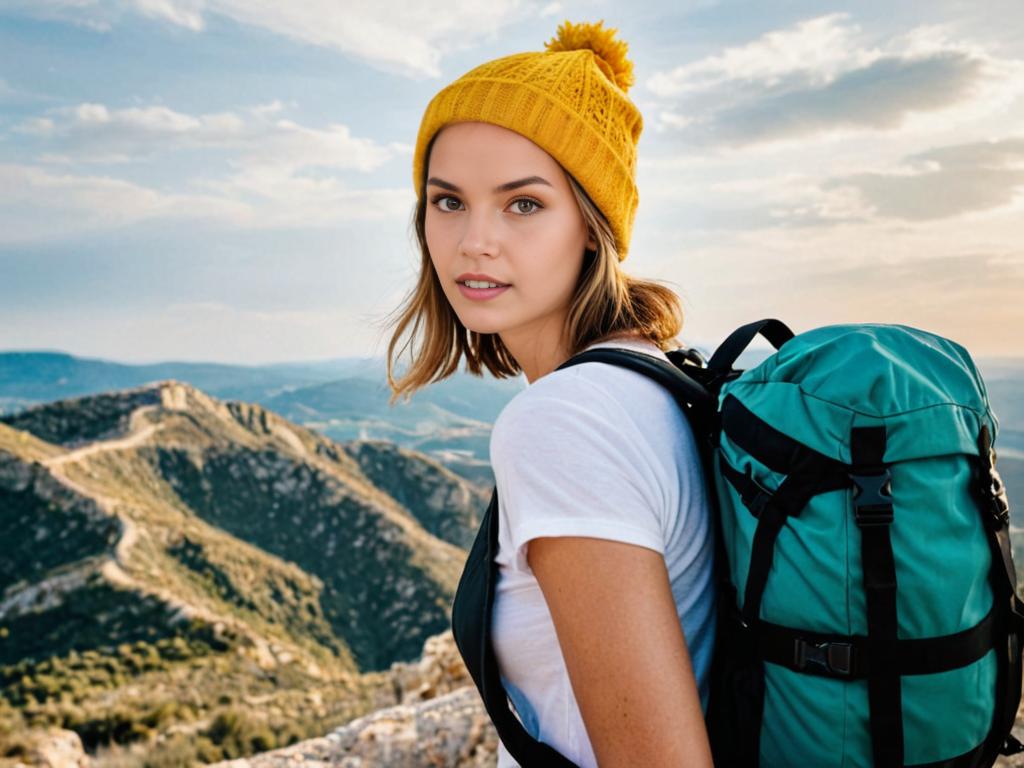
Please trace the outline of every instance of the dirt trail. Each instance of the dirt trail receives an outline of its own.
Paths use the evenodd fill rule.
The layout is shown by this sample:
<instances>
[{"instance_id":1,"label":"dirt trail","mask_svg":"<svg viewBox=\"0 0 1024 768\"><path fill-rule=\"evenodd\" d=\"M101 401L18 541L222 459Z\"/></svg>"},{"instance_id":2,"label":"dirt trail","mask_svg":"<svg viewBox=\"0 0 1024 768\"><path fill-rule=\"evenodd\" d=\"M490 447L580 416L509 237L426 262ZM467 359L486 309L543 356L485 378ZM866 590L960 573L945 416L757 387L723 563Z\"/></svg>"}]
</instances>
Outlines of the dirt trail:
<instances>
[{"instance_id":1,"label":"dirt trail","mask_svg":"<svg viewBox=\"0 0 1024 768\"><path fill-rule=\"evenodd\" d=\"M77 493L93 500L108 514L119 521L122 527L122 534L114 550L115 560L114 564L120 571L126 567L127 555L138 536L137 528L128 517L119 515L115 511L120 500L86 487L69 477L65 469L66 465L76 463L89 456L102 452L132 448L142 443L163 426L162 424L143 424L145 414L157 408L157 404L138 407L129 417L129 434L122 438L97 441L60 455L48 458L41 463L48 468L57 480Z\"/></svg>"},{"instance_id":2,"label":"dirt trail","mask_svg":"<svg viewBox=\"0 0 1024 768\"><path fill-rule=\"evenodd\" d=\"M134 447L148 439L152 434L162 428L163 424L151 424L140 426L146 412L156 409L158 405L149 405L140 407L131 413L129 424L129 434L122 438L110 440L102 440L91 443L63 454L46 459L42 463L49 468L55 468L67 463L74 463L92 454L112 450L119 450Z\"/></svg>"}]
</instances>

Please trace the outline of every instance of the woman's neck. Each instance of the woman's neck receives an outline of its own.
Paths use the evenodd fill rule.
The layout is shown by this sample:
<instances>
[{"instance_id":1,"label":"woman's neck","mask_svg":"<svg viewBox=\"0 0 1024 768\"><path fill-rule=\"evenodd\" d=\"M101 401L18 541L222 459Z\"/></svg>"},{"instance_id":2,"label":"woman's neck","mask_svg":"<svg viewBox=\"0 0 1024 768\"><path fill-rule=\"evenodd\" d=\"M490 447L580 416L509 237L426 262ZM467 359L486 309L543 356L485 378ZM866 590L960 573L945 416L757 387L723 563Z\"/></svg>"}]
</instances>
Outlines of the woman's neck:
<instances>
[{"instance_id":1,"label":"woman's neck","mask_svg":"<svg viewBox=\"0 0 1024 768\"><path fill-rule=\"evenodd\" d=\"M542 350L535 346L530 347L533 355L523 360L513 355L526 376L528 384L533 384L536 380L553 371L562 363L570 357L567 343L563 343L556 348ZM637 331L622 331L599 339L591 344L611 342L647 342L647 338Z\"/></svg>"}]
</instances>

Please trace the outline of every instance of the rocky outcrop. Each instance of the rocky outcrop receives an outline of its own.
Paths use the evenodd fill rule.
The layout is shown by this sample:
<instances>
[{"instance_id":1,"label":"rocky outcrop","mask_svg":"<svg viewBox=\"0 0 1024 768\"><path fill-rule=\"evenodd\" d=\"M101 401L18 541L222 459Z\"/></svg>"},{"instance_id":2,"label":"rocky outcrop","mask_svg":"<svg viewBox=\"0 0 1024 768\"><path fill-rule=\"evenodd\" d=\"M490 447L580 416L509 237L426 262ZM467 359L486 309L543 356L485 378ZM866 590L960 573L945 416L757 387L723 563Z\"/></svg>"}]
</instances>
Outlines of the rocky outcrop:
<instances>
[{"instance_id":1,"label":"rocky outcrop","mask_svg":"<svg viewBox=\"0 0 1024 768\"><path fill-rule=\"evenodd\" d=\"M73 731L55 728L31 732L26 737L27 746L21 758L13 763L13 768L85 768L95 765L84 751L80 737Z\"/></svg>"},{"instance_id":2,"label":"rocky outcrop","mask_svg":"<svg viewBox=\"0 0 1024 768\"><path fill-rule=\"evenodd\" d=\"M432 699L472 684L471 679L456 645L451 629L428 638L424 644L423 653L418 661L406 663L397 662L391 665L390 674L394 683L397 702L403 704L411 704Z\"/></svg>"},{"instance_id":3,"label":"rocky outcrop","mask_svg":"<svg viewBox=\"0 0 1024 768\"><path fill-rule=\"evenodd\" d=\"M458 768L479 768L495 766L498 741L476 689L472 686L459 688L436 698L415 704L398 705L367 715L331 732L325 736L250 757L213 764L222 768L276 768L330 765L346 768L369 768L373 766L388 766L392 768L420 768L427 766Z\"/></svg>"},{"instance_id":4,"label":"rocky outcrop","mask_svg":"<svg viewBox=\"0 0 1024 768\"><path fill-rule=\"evenodd\" d=\"M425 643L421 658L414 662L393 664L388 674L392 677L397 705L381 709L338 728L324 736L247 758L219 763L222 768L275 768L286 766L317 766L326 764L360 768L372 766L440 766L459 768L496 765L497 736L457 649L452 633L448 631L430 637Z\"/></svg>"}]
</instances>

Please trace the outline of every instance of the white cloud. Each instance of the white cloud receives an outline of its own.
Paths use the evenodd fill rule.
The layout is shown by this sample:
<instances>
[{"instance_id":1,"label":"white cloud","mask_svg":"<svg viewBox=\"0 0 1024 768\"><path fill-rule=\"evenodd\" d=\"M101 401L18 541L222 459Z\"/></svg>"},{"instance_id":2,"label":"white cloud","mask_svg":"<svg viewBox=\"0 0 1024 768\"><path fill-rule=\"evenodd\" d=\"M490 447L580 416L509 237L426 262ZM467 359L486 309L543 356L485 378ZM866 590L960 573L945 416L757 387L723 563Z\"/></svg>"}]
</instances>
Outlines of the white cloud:
<instances>
[{"instance_id":1,"label":"white cloud","mask_svg":"<svg viewBox=\"0 0 1024 768\"><path fill-rule=\"evenodd\" d=\"M276 101L237 111L192 115L161 106L115 109L94 102L51 110L49 116L26 119L15 130L34 136L46 148L37 161L70 169L66 174L27 165L11 165L0 167L0 180L10 188L0 199L0 222L10 219L10 228L0 241L52 237L79 230L116 227L152 218L205 219L244 229L341 226L347 222L406 218L413 202L410 190L353 186L347 174L369 174L397 156L411 156L412 147L399 143L384 144L354 135L344 123L314 129L281 116L286 106ZM169 193L122 179L73 171L76 166L98 162L132 164L185 151L212 147L221 150L220 165L205 165L201 174L190 179L184 188Z\"/></svg>"},{"instance_id":2,"label":"white cloud","mask_svg":"<svg viewBox=\"0 0 1024 768\"><path fill-rule=\"evenodd\" d=\"M140 13L149 17L163 20L196 32L204 30L205 25L202 14L205 3L200 0L131 0Z\"/></svg>"},{"instance_id":3,"label":"white cloud","mask_svg":"<svg viewBox=\"0 0 1024 768\"><path fill-rule=\"evenodd\" d=\"M46 21L52 21L68 23L102 33L109 32L122 15L122 9L118 0L4 0L5 12L21 14Z\"/></svg>"},{"instance_id":4,"label":"white cloud","mask_svg":"<svg viewBox=\"0 0 1024 768\"><path fill-rule=\"evenodd\" d=\"M997 141L975 142L935 148L909 156L905 166L888 172L868 172L835 177L823 183L822 188L830 191L856 190L878 216L913 221L926 221L1014 205L1024 194L1024 136Z\"/></svg>"},{"instance_id":5,"label":"white cloud","mask_svg":"<svg viewBox=\"0 0 1024 768\"><path fill-rule=\"evenodd\" d=\"M658 74L647 80L647 87L658 97L652 122L657 132L675 135L694 149L718 146L733 148L801 141L816 138L834 139L865 132L894 132L902 129L942 131L952 123L978 119L1008 107L1024 90L1024 60L994 57L980 43L953 39L948 28L938 25L922 26L879 43L870 41L846 13L835 13L800 22L789 28L769 32L750 42Z\"/></svg>"},{"instance_id":6,"label":"white cloud","mask_svg":"<svg viewBox=\"0 0 1024 768\"><path fill-rule=\"evenodd\" d=\"M369 172L381 166L397 154L405 154L410 150L404 145L382 145L372 140L353 136L347 125L337 123L321 128L309 128L280 116L285 107L278 100L243 110L191 115L163 106L134 107L113 110L102 104L88 103L51 110L46 117L29 118L13 129L60 145L60 158L74 157L80 162L133 162L188 149L218 148L243 152L240 164L279 167L294 172L304 168L318 167Z\"/></svg>"},{"instance_id":7,"label":"white cloud","mask_svg":"<svg viewBox=\"0 0 1024 768\"><path fill-rule=\"evenodd\" d=\"M560 4L525 0L509 0L499 3L482 3L477 0L451 0L442 6L405 0L385 2L378 0L304 0L300 2L280 2L276 0L8 0L13 10L33 17L69 22L108 32L128 12L199 33L206 29L209 16L218 16L268 31L303 43L332 49L387 72L413 78L440 77L440 62L447 53L498 40L501 30L514 23L559 12Z\"/></svg>"},{"instance_id":8,"label":"white cloud","mask_svg":"<svg viewBox=\"0 0 1024 768\"><path fill-rule=\"evenodd\" d=\"M777 85L784 77L800 76L807 84L827 82L838 73L854 66L867 64L874 55L872 51L855 49L855 39L860 27L844 23L850 16L846 13L835 13L799 22L790 29L771 31L745 45L726 48L722 52L653 76L647 82L647 87L658 96L665 98L696 92L715 90L737 81L755 82L767 86Z\"/></svg>"},{"instance_id":9,"label":"white cloud","mask_svg":"<svg viewBox=\"0 0 1024 768\"><path fill-rule=\"evenodd\" d=\"M724 237L741 231L760 232L772 229L838 229L839 225L931 227L936 221L969 222L989 213L1000 215L1024 214L1024 135L995 140L966 142L935 147L890 160L856 146L831 148L799 158L796 151L778 158L731 158L730 164L707 164L662 171L651 167L649 181L641 184L645 201L640 218L652 215L663 220L668 229L690 228Z\"/></svg>"},{"instance_id":10,"label":"white cloud","mask_svg":"<svg viewBox=\"0 0 1024 768\"><path fill-rule=\"evenodd\" d=\"M265 118L263 108L258 107L250 114L257 119L249 120L247 115L233 112L213 113L195 116L179 112L164 106L132 107L113 110L102 104L85 102L74 106L51 109L45 117L28 118L16 126L13 130L60 142L65 151L76 156L83 162L110 162L112 157L137 159L158 153L196 147L228 147L241 145L273 130L273 124Z\"/></svg>"},{"instance_id":11,"label":"white cloud","mask_svg":"<svg viewBox=\"0 0 1024 768\"><path fill-rule=\"evenodd\" d=\"M641 226L630 258L647 259L643 272L668 280L687 303L687 336L719 343L731 329L758 317L779 317L798 332L826 324L848 322L899 322L939 333L967 345L974 354L1020 354L1023 347L1017 331L1024 321L1024 256L1020 237L1023 206L978 210L967 215L921 222L872 217L865 220L840 220L827 227L764 226L707 233L687 227L670 228L653 233ZM808 199L813 199L814 180L795 174L765 180L765 189L788 182L791 197L798 201L802 185L809 184ZM707 195L732 194L737 200L747 196L756 200L763 194L755 181L724 185Z\"/></svg>"},{"instance_id":12,"label":"white cloud","mask_svg":"<svg viewBox=\"0 0 1024 768\"><path fill-rule=\"evenodd\" d=\"M155 218L245 218L249 213L242 204L220 197L166 193L121 179L105 176L86 176L67 173L60 174L30 166L15 164L0 164L0 242L12 243L59 237L81 232L112 229Z\"/></svg>"},{"instance_id":13,"label":"white cloud","mask_svg":"<svg viewBox=\"0 0 1024 768\"><path fill-rule=\"evenodd\" d=\"M213 222L236 229L252 230L297 227L343 227L351 222L406 218L412 206L411 192L404 189L354 189L335 178L322 179L292 176L273 168L247 168L230 177L197 184L197 192L166 192L122 179L106 176L59 173L26 165L0 164L0 243L19 243L66 238L80 233L111 230L149 220L191 220Z\"/></svg>"}]
</instances>

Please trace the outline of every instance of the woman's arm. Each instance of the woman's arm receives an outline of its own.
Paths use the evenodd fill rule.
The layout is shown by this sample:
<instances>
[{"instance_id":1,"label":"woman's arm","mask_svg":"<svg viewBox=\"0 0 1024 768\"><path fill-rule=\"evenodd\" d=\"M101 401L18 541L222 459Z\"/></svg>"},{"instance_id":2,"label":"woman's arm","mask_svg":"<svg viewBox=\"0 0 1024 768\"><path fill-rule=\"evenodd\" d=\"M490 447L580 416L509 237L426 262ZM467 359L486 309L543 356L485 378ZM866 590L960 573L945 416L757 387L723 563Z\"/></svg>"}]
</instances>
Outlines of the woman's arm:
<instances>
[{"instance_id":1,"label":"woman's arm","mask_svg":"<svg viewBox=\"0 0 1024 768\"><path fill-rule=\"evenodd\" d=\"M573 689L600 768L622 768L641 765L651 768L712 766L712 760L694 673L677 613L663 556L652 549L617 541L580 536L534 537L527 546L527 559L548 604Z\"/></svg>"}]
</instances>

